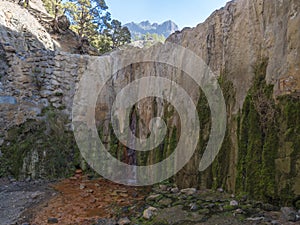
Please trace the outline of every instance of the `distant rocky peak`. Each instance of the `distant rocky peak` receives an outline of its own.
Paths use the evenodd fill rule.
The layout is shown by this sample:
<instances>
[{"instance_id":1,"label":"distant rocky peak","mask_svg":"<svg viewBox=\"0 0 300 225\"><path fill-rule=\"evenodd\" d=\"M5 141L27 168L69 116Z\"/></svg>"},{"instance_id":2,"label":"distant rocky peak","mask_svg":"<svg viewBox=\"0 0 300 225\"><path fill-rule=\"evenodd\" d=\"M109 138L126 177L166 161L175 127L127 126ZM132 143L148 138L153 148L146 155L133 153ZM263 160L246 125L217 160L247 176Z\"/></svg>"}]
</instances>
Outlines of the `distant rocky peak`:
<instances>
[{"instance_id":1,"label":"distant rocky peak","mask_svg":"<svg viewBox=\"0 0 300 225\"><path fill-rule=\"evenodd\" d=\"M164 22L160 24L156 23L151 23L151 22L147 20L139 23L132 22L124 25L124 26L128 27L131 33L133 38L137 36L140 37L147 34L147 33L151 34L155 34L162 35L166 38L171 34L180 29L178 27L173 21L169 20Z\"/></svg>"},{"instance_id":2,"label":"distant rocky peak","mask_svg":"<svg viewBox=\"0 0 300 225\"><path fill-rule=\"evenodd\" d=\"M139 24L139 25L144 26L151 26L151 23L147 20L148 21L143 21L140 23ZM154 24L153 23L153 25L154 25Z\"/></svg>"}]
</instances>

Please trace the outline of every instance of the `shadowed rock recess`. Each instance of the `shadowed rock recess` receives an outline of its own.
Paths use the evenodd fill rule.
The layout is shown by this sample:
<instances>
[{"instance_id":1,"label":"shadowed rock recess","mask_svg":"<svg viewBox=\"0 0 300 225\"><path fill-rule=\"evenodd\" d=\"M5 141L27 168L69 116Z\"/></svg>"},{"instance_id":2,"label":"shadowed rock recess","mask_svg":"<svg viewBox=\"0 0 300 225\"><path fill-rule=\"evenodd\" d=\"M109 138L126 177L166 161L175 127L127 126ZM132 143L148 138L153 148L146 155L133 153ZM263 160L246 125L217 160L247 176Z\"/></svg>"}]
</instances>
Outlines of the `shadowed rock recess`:
<instances>
[{"instance_id":1,"label":"shadowed rock recess","mask_svg":"<svg viewBox=\"0 0 300 225\"><path fill-rule=\"evenodd\" d=\"M124 162L140 165L149 165L161 161L172 153L180 136L180 121L177 113L169 103L154 97L144 99L135 105L130 116L132 128L137 136L145 138L149 135L148 124L153 117L163 117L168 127L167 134L163 142L155 149L146 153L135 152L133 160L128 153L128 149L117 140L111 128L110 113L112 103L117 93L129 83L141 77L152 76L166 77L176 82L190 95L197 106L201 129L196 153L191 160L172 180L181 188L193 187L198 188L221 188L234 193L245 193L256 199L267 201L273 204L291 204L300 198L300 31L300 0L236 0L228 3L221 9L216 11L203 23L194 28L187 28L170 36L167 40L192 50L206 62L217 76L227 104L227 131L221 151L212 165L204 172L198 172L199 160L208 140L211 125L210 112L206 98L194 81L180 70L164 64L146 62L133 64L117 72L109 82L105 91L99 95L95 114L99 136L112 155ZM77 168L87 168L76 146L71 124L72 102L78 82L86 71L88 65L98 58L94 56L79 55L58 51L65 48L51 38L50 34L30 12L14 3L2 1L0 7L0 176L13 176L19 179L34 178L51 178L66 177ZM103 57L126 58L128 50L119 50ZM162 46L158 44L147 50L154 55ZM141 54L144 50L137 50Z\"/></svg>"}]
</instances>

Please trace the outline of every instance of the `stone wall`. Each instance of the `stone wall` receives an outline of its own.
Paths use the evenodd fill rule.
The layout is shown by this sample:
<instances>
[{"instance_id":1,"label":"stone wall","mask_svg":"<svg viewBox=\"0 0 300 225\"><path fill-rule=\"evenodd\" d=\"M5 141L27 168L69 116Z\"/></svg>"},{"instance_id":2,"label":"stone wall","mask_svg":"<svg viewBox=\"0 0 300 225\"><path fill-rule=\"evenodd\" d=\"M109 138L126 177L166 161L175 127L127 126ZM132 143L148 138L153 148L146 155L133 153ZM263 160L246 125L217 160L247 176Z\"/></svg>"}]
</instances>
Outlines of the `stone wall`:
<instances>
[{"instance_id":1,"label":"stone wall","mask_svg":"<svg viewBox=\"0 0 300 225\"><path fill-rule=\"evenodd\" d=\"M75 82L78 78L78 74L84 66L86 59L79 55L69 55L65 53L54 52L43 50L39 50L36 52L31 52L25 55L20 56L14 52L10 53L6 51L6 58L9 68L1 80L2 88L0 95L2 100L1 111L1 133L12 126L21 124L30 118L35 118L41 115L43 108L47 107L51 107L62 110L66 110L70 115L75 86Z\"/></svg>"}]
</instances>

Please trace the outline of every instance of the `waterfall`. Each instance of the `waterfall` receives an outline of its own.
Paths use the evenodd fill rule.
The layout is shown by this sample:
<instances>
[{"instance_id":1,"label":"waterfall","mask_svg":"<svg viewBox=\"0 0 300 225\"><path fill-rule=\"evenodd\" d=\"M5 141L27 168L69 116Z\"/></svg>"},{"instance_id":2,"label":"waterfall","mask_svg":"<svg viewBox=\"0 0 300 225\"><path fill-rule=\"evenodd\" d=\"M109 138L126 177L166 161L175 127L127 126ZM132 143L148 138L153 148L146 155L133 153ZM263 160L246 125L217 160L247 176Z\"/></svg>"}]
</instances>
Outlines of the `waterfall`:
<instances>
[{"instance_id":1,"label":"waterfall","mask_svg":"<svg viewBox=\"0 0 300 225\"><path fill-rule=\"evenodd\" d=\"M128 148L126 148L126 153L125 160L126 158L126 163L130 165L137 165L137 161L136 150ZM137 136L137 116L135 111L134 109L134 107L130 116L130 126L131 132L135 135L133 136ZM128 183L132 184L136 184L137 182L137 172L135 167L133 167L128 170L130 171L126 171L128 175L127 174L128 179ZM129 142L130 144L130 146L135 146L135 142L134 138L130 138Z\"/></svg>"}]
</instances>

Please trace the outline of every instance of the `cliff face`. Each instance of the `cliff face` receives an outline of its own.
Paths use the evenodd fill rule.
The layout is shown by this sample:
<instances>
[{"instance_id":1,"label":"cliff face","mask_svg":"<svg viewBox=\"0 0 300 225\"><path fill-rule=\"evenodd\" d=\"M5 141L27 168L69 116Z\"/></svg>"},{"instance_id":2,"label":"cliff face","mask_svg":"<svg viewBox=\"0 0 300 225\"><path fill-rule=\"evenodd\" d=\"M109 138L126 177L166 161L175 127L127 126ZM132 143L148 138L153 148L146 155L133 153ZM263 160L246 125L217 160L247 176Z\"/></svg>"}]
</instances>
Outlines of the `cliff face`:
<instances>
[{"instance_id":1,"label":"cliff face","mask_svg":"<svg viewBox=\"0 0 300 225\"><path fill-rule=\"evenodd\" d=\"M279 80L288 77L293 76L295 80L299 80L299 48L300 48L298 27L300 18L299 13L299 1L283 1L261 0L250 1L246 0L230 1L224 8L214 12L205 22L192 29L188 29L170 36L168 40L179 44L192 50L202 57L217 74L226 73L227 77L232 81L236 90L236 103L235 112L242 107L246 94L252 83L254 75L252 67L261 59L268 58L268 63L266 78L267 83L275 85L274 89L277 95L284 91L284 89L279 89Z\"/></svg>"},{"instance_id":2,"label":"cliff face","mask_svg":"<svg viewBox=\"0 0 300 225\"><path fill-rule=\"evenodd\" d=\"M186 29L170 36L167 41L178 44L193 51L204 60L218 77L227 105L227 130L221 151L212 166L202 173L198 172L200 157L207 143L211 125L210 112L206 99L194 82L180 70L156 63L137 63L124 68L116 73L107 92L99 97L95 115L101 137L112 154L119 159L128 163L132 162L142 165L152 164L160 161L172 153L180 136L180 126L179 117L169 103L156 98L148 98L139 102L130 115L131 127L137 136L146 138L149 134L148 125L152 117L161 117L165 119L169 129L162 144L147 154L134 153L116 140L109 122L112 100L121 89L138 78L149 76L164 77L176 82L190 95L197 106L201 128L197 152L189 163L174 178L180 187L223 187L232 192L246 192L255 197L274 202L289 203L300 195L300 106L299 102L300 88L300 41L300 2L296 0L238 0L230 2L223 8L215 12L203 23L192 29ZM72 159L79 161L73 146L68 149L63 145L56 145L54 150L45 142L74 143L73 138L68 135L69 140L62 140L64 134L56 136L52 134L64 127L69 127L72 102L78 82L82 76L87 74L88 68L98 58L51 51L52 41L42 27L36 31L29 27L29 34L16 25L15 21L26 27L26 22L18 19L18 15L28 15L27 11L11 3L0 5L4 7L0 12L0 67L5 69L0 76L1 150L8 158L9 170L16 175L38 177L50 171L55 175L61 170L75 165L68 162ZM109 55L113 63L117 64L128 59L128 50L122 50ZM147 54L153 55L161 54L164 46L157 45L149 49ZM47 130L42 132L29 119L37 120ZM56 160L58 156L67 158L59 166ZM53 117L62 127L53 126ZM138 50L135 54L143 56L145 50ZM65 121L59 116L61 113L67 117ZM8 13L9 7L16 8ZM40 29L45 34L40 36ZM37 131L40 135L32 135ZM14 157L8 157L13 152ZM64 162L70 163L65 167Z\"/></svg>"},{"instance_id":3,"label":"cliff face","mask_svg":"<svg viewBox=\"0 0 300 225\"><path fill-rule=\"evenodd\" d=\"M233 96L228 96L227 102L228 122L228 138L223 145L224 149L219 153L220 157L212 168L207 183L218 186L222 185L232 190L240 190L258 193L260 188L264 189L264 195L275 199L276 193L283 196L285 191L289 190L299 195L299 170L294 166L299 158L298 140L291 138L286 132L289 128L297 137L300 131L289 126L290 120L297 121L298 116L294 115L286 116L287 108L293 108L294 112L299 111L299 87L300 77L299 73L300 63L299 57L300 49L299 37L300 9L300 1L244 0L230 2L223 8L214 12L205 22L192 29L187 29L169 36L168 40L190 49L203 58L213 71L220 76L221 80L231 83L223 88L225 99L229 92ZM279 100L276 105L273 99L281 99L281 96L287 94L297 99L291 100ZM185 173L193 174L194 169L186 167ZM267 179L266 183L260 184L254 180ZM272 93L266 94L265 87L272 89ZM268 121L265 117L274 117L274 122ZM250 137L251 132L257 133L257 137ZM259 79L263 79L264 84L257 84ZM243 133L247 128L251 131ZM252 125L257 127L252 129ZM210 182L211 177L214 182Z\"/></svg>"}]
</instances>

